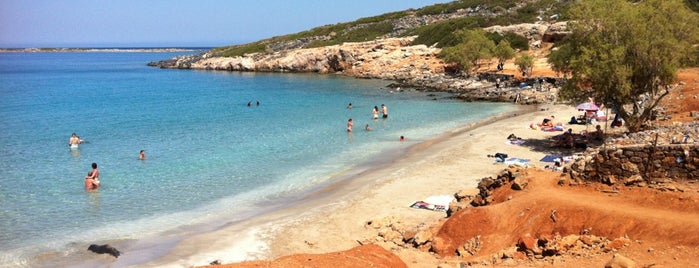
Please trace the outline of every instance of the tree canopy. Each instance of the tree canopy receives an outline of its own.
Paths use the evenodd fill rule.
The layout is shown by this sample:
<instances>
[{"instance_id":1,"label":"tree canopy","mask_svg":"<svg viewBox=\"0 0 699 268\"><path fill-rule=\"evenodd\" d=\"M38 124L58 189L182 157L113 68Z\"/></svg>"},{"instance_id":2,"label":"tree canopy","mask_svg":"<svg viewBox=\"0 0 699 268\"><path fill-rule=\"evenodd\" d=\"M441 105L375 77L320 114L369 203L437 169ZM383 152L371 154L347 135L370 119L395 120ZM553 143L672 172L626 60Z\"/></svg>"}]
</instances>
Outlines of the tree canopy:
<instances>
[{"instance_id":1,"label":"tree canopy","mask_svg":"<svg viewBox=\"0 0 699 268\"><path fill-rule=\"evenodd\" d=\"M669 89L676 79L677 72L682 62L693 54L693 47L699 39L699 20L697 14L688 9L680 0L652 0L636 1L614 0L591 0L580 2L570 10L571 21L568 25L571 34L548 58L554 70L563 73L569 80L560 92L562 98L579 101L591 98L612 108L624 119L630 131L638 131L651 117L653 111L662 99L669 93Z\"/></svg>"},{"instance_id":2,"label":"tree canopy","mask_svg":"<svg viewBox=\"0 0 699 268\"><path fill-rule=\"evenodd\" d=\"M460 66L461 70L469 71L478 65L478 61L482 59L488 59L492 58L495 45L493 41L487 38L484 31L480 29L475 29L473 30L459 30L456 35L460 42L454 46L445 48L441 51L439 56L447 62L454 63Z\"/></svg>"}]
</instances>

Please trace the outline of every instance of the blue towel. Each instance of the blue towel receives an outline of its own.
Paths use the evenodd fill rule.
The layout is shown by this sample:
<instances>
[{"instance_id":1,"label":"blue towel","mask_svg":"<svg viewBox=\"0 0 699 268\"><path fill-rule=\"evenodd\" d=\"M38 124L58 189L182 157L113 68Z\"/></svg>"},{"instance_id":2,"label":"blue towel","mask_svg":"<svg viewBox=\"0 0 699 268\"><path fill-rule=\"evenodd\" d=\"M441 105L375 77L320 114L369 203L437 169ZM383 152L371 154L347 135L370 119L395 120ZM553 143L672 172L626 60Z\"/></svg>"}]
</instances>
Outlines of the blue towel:
<instances>
[{"instance_id":1,"label":"blue towel","mask_svg":"<svg viewBox=\"0 0 699 268\"><path fill-rule=\"evenodd\" d=\"M546 155L539 161L544 162L555 162L556 159L562 158L562 156L558 155Z\"/></svg>"}]
</instances>

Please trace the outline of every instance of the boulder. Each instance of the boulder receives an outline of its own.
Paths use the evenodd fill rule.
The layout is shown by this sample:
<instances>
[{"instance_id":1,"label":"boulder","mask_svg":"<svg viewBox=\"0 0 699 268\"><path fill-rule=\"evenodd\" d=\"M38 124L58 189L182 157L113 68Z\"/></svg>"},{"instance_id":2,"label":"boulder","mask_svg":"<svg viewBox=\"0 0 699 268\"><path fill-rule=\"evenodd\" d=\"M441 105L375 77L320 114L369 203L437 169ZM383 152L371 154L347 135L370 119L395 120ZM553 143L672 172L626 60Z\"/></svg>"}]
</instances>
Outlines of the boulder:
<instances>
[{"instance_id":1,"label":"boulder","mask_svg":"<svg viewBox=\"0 0 699 268\"><path fill-rule=\"evenodd\" d=\"M519 177L521 178L516 178L513 182L511 188L514 190L524 190L528 184L528 182L526 179Z\"/></svg>"}]
</instances>

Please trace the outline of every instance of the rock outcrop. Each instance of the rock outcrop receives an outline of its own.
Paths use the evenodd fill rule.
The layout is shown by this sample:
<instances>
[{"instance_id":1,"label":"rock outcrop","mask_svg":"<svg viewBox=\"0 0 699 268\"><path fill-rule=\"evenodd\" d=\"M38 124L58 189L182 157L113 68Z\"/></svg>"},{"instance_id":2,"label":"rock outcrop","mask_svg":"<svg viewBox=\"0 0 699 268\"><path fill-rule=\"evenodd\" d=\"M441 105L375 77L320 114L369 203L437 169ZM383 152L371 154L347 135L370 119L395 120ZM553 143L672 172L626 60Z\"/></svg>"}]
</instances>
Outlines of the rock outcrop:
<instances>
[{"instance_id":1,"label":"rock outcrop","mask_svg":"<svg viewBox=\"0 0 699 268\"><path fill-rule=\"evenodd\" d=\"M211 52L195 55L178 57L162 61L149 63L149 65L165 68L255 72L310 72L322 74L339 74L353 77L392 80L396 81L393 87L415 88L422 90L449 92L466 101L485 101L512 102L526 104L551 103L556 101L557 91L562 82L559 78L538 77L523 81L512 76L494 73L481 74L468 77L448 74L445 70L447 65L437 56L441 49L433 46L412 45L415 36L386 38L363 42L356 42L316 48L300 48L310 40L280 44L267 44L273 52L261 53L253 53L235 57L219 57ZM546 35L552 36L564 33L565 24L540 23L505 26L494 26L487 29L496 32L513 32L538 42ZM408 28L450 18L446 17L425 18L407 17L399 20ZM452 16L464 16L477 11L467 10Z\"/></svg>"}]
</instances>

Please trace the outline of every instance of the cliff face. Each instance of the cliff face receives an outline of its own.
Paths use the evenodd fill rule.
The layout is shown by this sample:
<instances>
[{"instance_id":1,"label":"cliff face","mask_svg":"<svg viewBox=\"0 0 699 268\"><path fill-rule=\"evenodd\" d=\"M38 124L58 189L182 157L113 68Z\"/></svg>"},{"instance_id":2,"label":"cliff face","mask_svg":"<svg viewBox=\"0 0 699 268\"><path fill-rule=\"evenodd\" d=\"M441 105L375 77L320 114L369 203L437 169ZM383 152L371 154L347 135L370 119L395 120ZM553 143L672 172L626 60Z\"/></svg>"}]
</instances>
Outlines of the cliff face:
<instances>
[{"instance_id":1,"label":"cliff face","mask_svg":"<svg viewBox=\"0 0 699 268\"><path fill-rule=\"evenodd\" d=\"M444 63L435 56L441 49L421 45L409 46L415 37L391 38L359 43L347 43L339 45L315 48L287 50L266 54L258 53L235 57L214 57L208 54L178 58L153 64L165 68L174 68L237 71L278 72L314 72L323 74L339 72L351 76L363 78L404 79L420 75L428 75L442 73Z\"/></svg>"}]
</instances>

